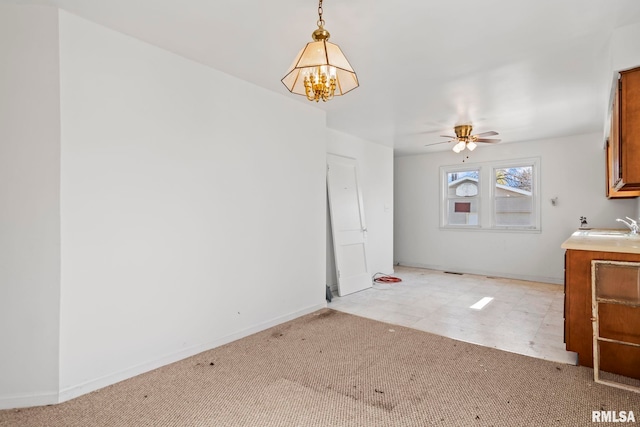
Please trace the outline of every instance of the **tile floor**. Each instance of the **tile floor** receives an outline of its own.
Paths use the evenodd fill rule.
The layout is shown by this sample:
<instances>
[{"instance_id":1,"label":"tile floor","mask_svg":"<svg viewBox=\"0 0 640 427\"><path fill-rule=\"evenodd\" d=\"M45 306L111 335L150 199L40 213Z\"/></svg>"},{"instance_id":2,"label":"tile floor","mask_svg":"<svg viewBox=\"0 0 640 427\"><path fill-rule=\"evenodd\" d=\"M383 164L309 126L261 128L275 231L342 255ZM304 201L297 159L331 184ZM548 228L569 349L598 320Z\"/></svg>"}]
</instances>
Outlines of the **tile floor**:
<instances>
[{"instance_id":1,"label":"tile floor","mask_svg":"<svg viewBox=\"0 0 640 427\"><path fill-rule=\"evenodd\" d=\"M571 364L577 364L576 353L566 351L563 339L563 309L564 299L563 286L559 285L465 274L459 275L424 269L397 266L393 275L403 280L396 284L375 284L372 288L342 297L334 297L328 306L333 309L394 324L422 330L456 339L525 355ZM482 310L474 310L469 307L484 297L494 297Z\"/></svg>"}]
</instances>

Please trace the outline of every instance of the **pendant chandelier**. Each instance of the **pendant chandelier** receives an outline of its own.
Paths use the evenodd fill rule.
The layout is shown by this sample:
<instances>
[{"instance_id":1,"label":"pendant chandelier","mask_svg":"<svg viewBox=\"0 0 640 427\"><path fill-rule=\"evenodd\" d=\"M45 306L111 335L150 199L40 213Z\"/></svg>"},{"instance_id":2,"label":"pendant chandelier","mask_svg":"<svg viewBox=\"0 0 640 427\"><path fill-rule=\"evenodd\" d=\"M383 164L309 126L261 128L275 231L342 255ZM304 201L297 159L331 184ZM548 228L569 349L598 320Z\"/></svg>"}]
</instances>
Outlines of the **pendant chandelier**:
<instances>
[{"instance_id":1,"label":"pendant chandelier","mask_svg":"<svg viewBox=\"0 0 640 427\"><path fill-rule=\"evenodd\" d=\"M319 18L317 22L318 27L312 34L313 42L309 42L298 54L286 74L281 80L290 92L301 95L305 95L309 101L319 102L320 99L325 102L336 96L343 95L359 86L357 76L344 55L338 46L328 41L330 34L324 27L322 0L319 0L318 13Z\"/></svg>"}]
</instances>

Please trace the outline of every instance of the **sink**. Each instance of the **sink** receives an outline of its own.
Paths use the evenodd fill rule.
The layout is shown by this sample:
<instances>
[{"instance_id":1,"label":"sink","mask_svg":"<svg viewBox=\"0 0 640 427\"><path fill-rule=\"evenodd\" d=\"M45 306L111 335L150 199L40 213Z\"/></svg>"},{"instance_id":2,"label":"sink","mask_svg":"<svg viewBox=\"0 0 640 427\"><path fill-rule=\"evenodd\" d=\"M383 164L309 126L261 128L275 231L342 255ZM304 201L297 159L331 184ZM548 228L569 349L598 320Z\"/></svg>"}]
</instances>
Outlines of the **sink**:
<instances>
[{"instance_id":1,"label":"sink","mask_svg":"<svg viewBox=\"0 0 640 427\"><path fill-rule=\"evenodd\" d=\"M628 235L628 231L622 230L587 230L589 231L585 231L586 235L601 236L613 236Z\"/></svg>"},{"instance_id":2,"label":"sink","mask_svg":"<svg viewBox=\"0 0 640 427\"><path fill-rule=\"evenodd\" d=\"M593 229L589 230L579 230L576 235L587 237L601 237L618 238L633 239L637 238L640 239L640 235L631 235L628 230L620 230L614 229L610 230L600 229Z\"/></svg>"},{"instance_id":3,"label":"sink","mask_svg":"<svg viewBox=\"0 0 640 427\"><path fill-rule=\"evenodd\" d=\"M615 229L579 229L572 234L570 238L561 245L562 249L580 250L621 253L627 253L640 254L640 234L633 235L629 234L631 230L623 229Z\"/></svg>"}]
</instances>

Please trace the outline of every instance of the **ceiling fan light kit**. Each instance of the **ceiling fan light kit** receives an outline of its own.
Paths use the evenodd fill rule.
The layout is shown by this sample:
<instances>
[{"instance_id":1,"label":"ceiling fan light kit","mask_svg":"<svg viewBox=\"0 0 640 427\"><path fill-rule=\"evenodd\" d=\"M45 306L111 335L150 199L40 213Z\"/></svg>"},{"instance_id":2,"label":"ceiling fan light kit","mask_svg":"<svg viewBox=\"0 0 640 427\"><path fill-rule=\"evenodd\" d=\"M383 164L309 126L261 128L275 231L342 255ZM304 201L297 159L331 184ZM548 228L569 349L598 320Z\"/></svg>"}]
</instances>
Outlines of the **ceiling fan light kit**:
<instances>
[{"instance_id":1,"label":"ceiling fan light kit","mask_svg":"<svg viewBox=\"0 0 640 427\"><path fill-rule=\"evenodd\" d=\"M464 150L465 148L466 142L462 140L460 140L453 148L452 150L457 153L458 153Z\"/></svg>"},{"instance_id":2,"label":"ceiling fan light kit","mask_svg":"<svg viewBox=\"0 0 640 427\"><path fill-rule=\"evenodd\" d=\"M320 0L318 8L318 27L312 34L313 42L308 43L298 54L286 74L281 80L290 92L306 96L308 100L317 102L321 99L324 103L336 96L343 95L359 86L356 74L339 47L332 43L328 42L330 34L324 27L322 0Z\"/></svg>"},{"instance_id":3,"label":"ceiling fan light kit","mask_svg":"<svg viewBox=\"0 0 640 427\"><path fill-rule=\"evenodd\" d=\"M459 153L466 149L472 151L477 147L477 143L496 143L501 141L498 139L493 139L483 138L486 136L494 136L499 134L494 131L489 131L473 135L471 134L472 130L472 124L466 124L464 125L458 125L454 127L455 135L457 136L441 135L441 137L450 138L449 141L440 142L432 144L427 144L427 146L456 141L456 143L452 149L455 153Z\"/></svg>"}]
</instances>

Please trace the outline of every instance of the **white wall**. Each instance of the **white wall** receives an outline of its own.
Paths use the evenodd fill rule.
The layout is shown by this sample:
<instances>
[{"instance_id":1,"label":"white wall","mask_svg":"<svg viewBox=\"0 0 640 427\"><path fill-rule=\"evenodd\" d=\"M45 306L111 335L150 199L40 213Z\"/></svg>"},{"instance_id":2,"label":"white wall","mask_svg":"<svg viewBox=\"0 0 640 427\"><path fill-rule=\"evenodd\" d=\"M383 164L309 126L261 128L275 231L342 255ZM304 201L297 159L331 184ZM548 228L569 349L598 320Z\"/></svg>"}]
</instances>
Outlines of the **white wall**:
<instances>
[{"instance_id":1,"label":"white wall","mask_svg":"<svg viewBox=\"0 0 640 427\"><path fill-rule=\"evenodd\" d=\"M613 71L619 71L640 66L640 50L637 42L640 38L640 24L634 24L622 27L614 30L611 40L611 67Z\"/></svg>"},{"instance_id":2,"label":"white wall","mask_svg":"<svg viewBox=\"0 0 640 427\"><path fill-rule=\"evenodd\" d=\"M306 104L265 90L61 11L58 25L56 8L22 7L1 9L0 50L3 56L0 139L1 251L0 323L0 408L62 401L325 306L325 113Z\"/></svg>"},{"instance_id":3,"label":"white wall","mask_svg":"<svg viewBox=\"0 0 640 427\"><path fill-rule=\"evenodd\" d=\"M365 217L368 231L367 240L367 259L369 270L372 275L379 271L388 274L393 273L393 149L364 140L329 128L327 140L327 153L353 158L357 160L359 172L362 182ZM337 281L331 235L331 230L327 226L327 283L335 288Z\"/></svg>"},{"instance_id":4,"label":"white wall","mask_svg":"<svg viewBox=\"0 0 640 427\"><path fill-rule=\"evenodd\" d=\"M614 29L608 44L605 54L603 55L604 85L606 93L607 104L602 106L604 119L604 139L608 136L610 128L610 111L617 83L618 76L620 71L638 67L640 67L640 49L638 49L637 40L640 39L640 24L633 24Z\"/></svg>"},{"instance_id":5,"label":"white wall","mask_svg":"<svg viewBox=\"0 0 640 427\"><path fill-rule=\"evenodd\" d=\"M61 385L65 399L177 359L190 355L325 306L325 114L307 105L257 87L61 11L60 32L61 70L62 161L61 193L62 227Z\"/></svg>"},{"instance_id":6,"label":"white wall","mask_svg":"<svg viewBox=\"0 0 640 427\"><path fill-rule=\"evenodd\" d=\"M608 200L605 196L605 164L601 133L585 135L531 142L504 144L493 146L482 145L471 154L468 163L536 157L541 158L541 233L527 233L491 231L447 230L439 228L440 193L439 176L440 165L461 165L462 156L449 151L423 155L395 158L395 260L401 264L437 269L557 283L563 283L564 253L560 246L579 225L579 216L586 216L590 226L619 228L616 218L636 215L637 200ZM558 206L551 206L550 198L558 197Z\"/></svg>"},{"instance_id":7,"label":"white wall","mask_svg":"<svg viewBox=\"0 0 640 427\"><path fill-rule=\"evenodd\" d=\"M0 5L0 57L2 61L0 76L0 347L0 407L20 406L27 400L33 404L43 404L56 399L58 388L58 354L60 259L59 192L60 181L59 174L60 139L59 120L57 11L51 8L23 7Z\"/></svg>"}]
</instances>

